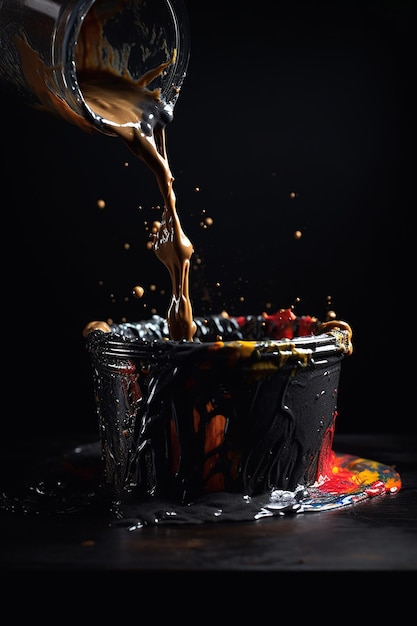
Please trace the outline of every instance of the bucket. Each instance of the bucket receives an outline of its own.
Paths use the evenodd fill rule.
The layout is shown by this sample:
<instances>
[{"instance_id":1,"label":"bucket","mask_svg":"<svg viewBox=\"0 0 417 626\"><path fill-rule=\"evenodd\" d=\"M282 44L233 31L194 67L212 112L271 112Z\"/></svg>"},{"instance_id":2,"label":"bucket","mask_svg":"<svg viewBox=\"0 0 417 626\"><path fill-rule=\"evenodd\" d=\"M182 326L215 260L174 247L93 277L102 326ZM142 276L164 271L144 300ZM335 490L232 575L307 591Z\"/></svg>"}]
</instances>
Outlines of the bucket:
<instances>
[{"instance_id":1,"label":"bucket","mask_svg":"<svg viewBox=\"0 0 417 626\"><path fill-rule=\"evenodd\" d=\"M155 496L172 499L181 503L189 503L207 493L219 492L242 493L252 496L274 489L294 491L299 485L310 486L328 470L337 414L337 399L342 360L351 347L349 331L331 324L327 332L277 340L262 336L263 322L252 317L246 325L251 331L245 335L236 319L217 316L196 319L197 331L194 341L172 341L168 339L165 319L156 316L147 322L113 324L107 333L97 327L86 334L86 345L92 361L94 386L105 479L115 498L135 501Z\"/></svg>"}]
</instances>

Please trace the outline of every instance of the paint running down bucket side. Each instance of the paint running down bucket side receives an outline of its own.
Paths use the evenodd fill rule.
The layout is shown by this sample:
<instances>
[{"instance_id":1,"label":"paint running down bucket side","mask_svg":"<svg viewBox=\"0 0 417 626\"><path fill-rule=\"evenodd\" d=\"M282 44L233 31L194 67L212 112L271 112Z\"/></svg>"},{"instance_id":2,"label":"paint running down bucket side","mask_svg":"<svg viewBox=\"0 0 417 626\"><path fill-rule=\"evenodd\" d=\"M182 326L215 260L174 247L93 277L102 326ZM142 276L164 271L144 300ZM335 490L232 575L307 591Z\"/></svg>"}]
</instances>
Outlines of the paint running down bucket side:
<instances>
[{"instance_id":1,"label":"paint running down bucket side","mask_svg":"<svg viewBox=\"0 0 417 626\"><path fill-rule=\"evenodd\" d=\"M232 318L217 316L197 320L196 340L175 342L166 338L166 321L156 316L151 320L139 323L113 324L106 333L96 327L86 334L86 345L92 360L96 403L106 480L115 497L124 500L140 500L155 496L168 497L182 503L190 502L204 494L216 492L244 493L251 496L275 489L294 490L300 485L310 486L329 469L337 412L337 398L342 359L351 351L350 330L334 327L328 331L290 339L246 338L241 326ZM213 341L214 329L223 331L221 340ZM252 317L248 325L253 338L255 326ZM265 325L259 324L257 332L260 336Z\"/></svg>"}]
</instances>

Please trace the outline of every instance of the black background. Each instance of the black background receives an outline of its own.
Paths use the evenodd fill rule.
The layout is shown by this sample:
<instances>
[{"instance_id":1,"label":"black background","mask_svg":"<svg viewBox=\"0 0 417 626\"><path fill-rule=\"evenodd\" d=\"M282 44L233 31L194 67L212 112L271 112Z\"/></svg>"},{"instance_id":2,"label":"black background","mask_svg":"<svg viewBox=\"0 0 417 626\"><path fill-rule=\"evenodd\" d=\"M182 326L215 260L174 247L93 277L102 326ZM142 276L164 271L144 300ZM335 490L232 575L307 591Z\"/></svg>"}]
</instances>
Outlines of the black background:
<instances>
[{"instance_id":1,"label":"black background","mask_svg":"<svg viewBox=\"0 0 417 626\"><path fill-rule=\"evenodd\" d=\"M191 292L195 316L226 309L230 314L254 313L296 305L295 313L325 316L330 296L332 309L353 327L354 354L343 361L337 425L338 432L411 432L415 430L415 239L411 209L414 172L411 165L415 136L415 3L403 1L241 3L229 0L221 4L189 2L191 55L187 76L167 132L168 153L175 180L177 205L184 229L194 244L196 265L191 274ZM161 198L152 175L117 138L86 134L62 120L36 112L4 93L1 101L3 210L2 247L3 420L7 442L35 434L93 431L97 428L90 365L81 331L90 320L137 320L150 317L152 309L164 316L170 298L169 274L147 247L146 221L158 218ZM140 302L129 295L137 283L147 291ZM211 228L200 227L205 215L214 218ZM104 210L97 207L99 197L107 202ZM297 228L304 234L299 241L293 237Z\"/></svg>"}]
</instances>

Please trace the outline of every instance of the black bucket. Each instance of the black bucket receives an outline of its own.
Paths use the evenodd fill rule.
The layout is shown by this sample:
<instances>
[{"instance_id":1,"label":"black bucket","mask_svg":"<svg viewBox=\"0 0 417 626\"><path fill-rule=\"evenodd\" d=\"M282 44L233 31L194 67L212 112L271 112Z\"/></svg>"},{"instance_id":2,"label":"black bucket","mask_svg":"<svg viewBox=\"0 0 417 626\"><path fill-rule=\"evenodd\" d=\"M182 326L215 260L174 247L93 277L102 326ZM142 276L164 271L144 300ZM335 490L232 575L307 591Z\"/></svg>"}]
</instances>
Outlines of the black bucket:
<instances>
[{"instance_id":1,"label":"black bucket","mask_svg":"<svg viewBox=\"0 0 417 626\"><path fill-rule=\"evenodd\" d=\"M225 319L220 316L196 320L198 329L195 342L177 342L167 339L166 321L156 316L148 322L111 325L109 333L95 330L86 335L87 348L92 358L95 394L106 481L116 498L138 500L155 496L168 497L182 503L189 503L204 494L215 492L243 493L252 496L274 489L294 490L299 486L311 486L328 468L334 435L341 361L351 345L347 330L334 327L327 332L289 339L252 338L262 333L252 317L250 340L243 335L234 319Z\"/></svg>"}]
</instances>

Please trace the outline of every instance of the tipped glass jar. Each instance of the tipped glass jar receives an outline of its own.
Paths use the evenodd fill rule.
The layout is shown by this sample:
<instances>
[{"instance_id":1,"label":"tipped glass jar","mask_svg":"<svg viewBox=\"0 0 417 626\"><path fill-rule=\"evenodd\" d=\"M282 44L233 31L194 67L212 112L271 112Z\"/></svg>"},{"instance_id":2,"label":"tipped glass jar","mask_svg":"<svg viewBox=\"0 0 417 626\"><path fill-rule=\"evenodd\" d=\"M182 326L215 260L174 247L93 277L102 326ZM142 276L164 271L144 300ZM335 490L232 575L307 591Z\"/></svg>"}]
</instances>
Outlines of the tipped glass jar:
<instances>
[{"instance_id":1,"label":"tipped glass jar","mask_svg":"<svg viewBox=\"0 0 417 626\"><path fill-rule=\"evenodd\" d=\"M103 114L96 111L84 96L80 77L93 72L105 71L115 77L135 83L147 76L146 88L157 91L164 111L165 122L170 119L186 73L189 57L189 29L187 12L182 0L51 0L4 0L0 5L0 82L30 105L60 116L86 130L97 130L112 135L117 121L103 119Z\"/></svg>"}]
</instances>

